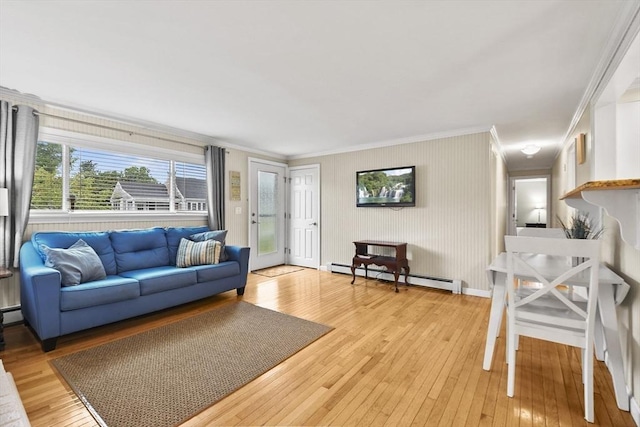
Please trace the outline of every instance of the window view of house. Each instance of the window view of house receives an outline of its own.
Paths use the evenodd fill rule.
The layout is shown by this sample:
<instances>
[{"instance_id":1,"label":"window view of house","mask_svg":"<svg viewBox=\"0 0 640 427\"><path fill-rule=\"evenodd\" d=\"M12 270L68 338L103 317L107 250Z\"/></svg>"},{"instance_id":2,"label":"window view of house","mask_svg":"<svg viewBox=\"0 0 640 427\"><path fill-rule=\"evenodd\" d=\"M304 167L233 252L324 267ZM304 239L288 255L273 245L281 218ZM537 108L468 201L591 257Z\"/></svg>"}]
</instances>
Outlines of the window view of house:
<instances>
[{"instance_id":1,"label":"window view of house","mask_svg":"<svg viewBox=\"0 0 640 427\"><path fill-rule=\"evenodd\" d=\"M206 172L203 165L157 159L107 151L68 146L50 142L40 141L37 148L32 201L32 210L65 210L64 198L65 190L68 195L66 209L77 211L115 210L120 211L169 211L173 202L175 211L206 211Z\"/></svg>"}]
</instances>

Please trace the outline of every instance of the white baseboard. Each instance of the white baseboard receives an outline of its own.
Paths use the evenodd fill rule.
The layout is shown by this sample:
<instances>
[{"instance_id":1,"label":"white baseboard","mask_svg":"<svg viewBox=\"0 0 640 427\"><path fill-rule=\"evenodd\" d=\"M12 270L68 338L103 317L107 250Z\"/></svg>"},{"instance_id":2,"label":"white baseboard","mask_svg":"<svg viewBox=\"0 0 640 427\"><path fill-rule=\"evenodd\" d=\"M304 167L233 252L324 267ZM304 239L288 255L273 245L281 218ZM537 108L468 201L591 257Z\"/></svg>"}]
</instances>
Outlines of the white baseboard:
<instances>
[{"instance_id":1,"label":"white baseboard","mask_svg":"<svg viewBox=\"0 0 640 427\"><path fill-rule=\"evenodd\" d=\"M630 398L630 412L633 419L638 427L640 427L640 405L636 399L632 395Z\"/></svg>"},{"instance_id":2,"label":"white baseboard","mask_svg":"<svg viewBox=\"0 0 640 427\"><path fill-rule=\"evenodd\" d=\"M464 288L464 292L462 292L466 295L475 296L485 298L491 298L492 294L490 290L484 290L472 288Z\"/></svg>"},{"instance_id":3,"label":"white baseboard","mask_svg":"<svg viewBox=\"0 0 640 427\"><path fill-rule=\"evenodd\" d=\"M462 293L462 282L459 280L440 280L410 275L409 276L409 281L410 285L424 286L439 289L452 291L451 292L457 294ZM382 270L374 269L369 268L368 278L378 278L384 280L393 282L395 280L393 275ZM337 264L329 264L329 271L351 275L351 270L349 266ZM357 268L355 272L356 276L364 277L365 273L364 268ZM404 283L404 275L401 275L398 283Z\"/></svg>"}]
</instances>

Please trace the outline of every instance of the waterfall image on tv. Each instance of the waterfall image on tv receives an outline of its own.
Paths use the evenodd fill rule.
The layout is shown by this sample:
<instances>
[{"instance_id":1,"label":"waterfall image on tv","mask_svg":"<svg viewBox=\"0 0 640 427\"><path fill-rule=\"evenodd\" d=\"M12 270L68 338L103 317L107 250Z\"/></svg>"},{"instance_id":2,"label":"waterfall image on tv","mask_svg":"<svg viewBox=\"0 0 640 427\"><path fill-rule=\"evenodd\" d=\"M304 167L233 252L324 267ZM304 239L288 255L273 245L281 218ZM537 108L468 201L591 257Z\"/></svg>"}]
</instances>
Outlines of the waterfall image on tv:
<instances>
[{"instance_id":1,"label":"waterfall image on tv","mask_svg":"<svg viewBox=\"0 0 640 427\"><path fill-rule=\"evenodd\" d=\"M356 172L356 194L358 207L408 207L415 206L415 166L381 169Z\"/></svg>"}]
</instances>

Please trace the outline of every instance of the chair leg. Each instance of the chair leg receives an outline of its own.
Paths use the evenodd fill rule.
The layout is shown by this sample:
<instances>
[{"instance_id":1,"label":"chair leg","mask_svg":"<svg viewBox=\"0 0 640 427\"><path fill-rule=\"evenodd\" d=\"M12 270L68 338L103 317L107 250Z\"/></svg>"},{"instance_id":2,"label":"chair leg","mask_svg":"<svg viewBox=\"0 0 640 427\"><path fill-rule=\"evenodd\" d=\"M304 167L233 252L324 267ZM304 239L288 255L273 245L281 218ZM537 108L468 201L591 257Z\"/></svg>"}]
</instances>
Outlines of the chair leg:
<instances>
[{"instance_id":1,"label":"chair leg","mask_svg":"<svg viewBox=\"0 0 640 427\"><path fill-rule=\"evenodd\" d=\"M594 390L593 367L594 364L592 351L583 350L583 369L584 391L585 413L585 418L589 423L594 423Z\"/></svg>"},{"instance_id":2,"label":"chair leg","mask_svg":"<svg viewBox=\"0 0 640 427\"><path fill-rule=\"evenodd\" d=\"M583 386L586 385L587 379L586 359L586 354L588 353L584 350L586 349L581 349L582 372L582 382Z\"/></svg>"},{"instance_id":3,"label":"chair leg","mask_svg":"<svg viewBox=\"0 0 640 427\"><path fill-rule=\"evenodd\" d=\"M509 338L509 322L506 323L506 328L507 344L505 347L505 359L507 364L511 363L510 362L509 355L509 344L508 346ZM514 343L515 347L514 351L517 351L519 348L519 335L515 335L514 339L515 345Z\"/></svg>"},{"instance_id":4,"label":"chair leg","mask_svg":"<svg viewBox=\"0 0 640 427\"><path fill-rule=\"evenodd\" d=\"M507 385L507 397L514 397L515 381L515 362L516 356L515 345L516 335L509 333L507 336L507 353L508 372Z\"/></svg>"}]
</instances>

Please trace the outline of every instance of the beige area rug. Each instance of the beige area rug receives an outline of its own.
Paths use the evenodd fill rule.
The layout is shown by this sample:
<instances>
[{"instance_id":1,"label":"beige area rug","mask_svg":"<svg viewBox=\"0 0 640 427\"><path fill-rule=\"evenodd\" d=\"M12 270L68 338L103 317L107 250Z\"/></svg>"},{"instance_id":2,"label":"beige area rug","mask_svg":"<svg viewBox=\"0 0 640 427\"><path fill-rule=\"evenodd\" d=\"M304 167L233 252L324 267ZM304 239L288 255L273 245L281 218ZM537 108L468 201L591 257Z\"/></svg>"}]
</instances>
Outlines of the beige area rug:
<instances>
[{"instance_id":1,"label":"beige area rug","mask_svg":"<svg viewBox=\"0 0 640 427\"><path fill-rule=\"evenodd\" d=\"M300 271L304 269L303 267L286 265L281 265L279 266L271 267L259 270L252 271L252 273L267 277L275 277L295 272Z\"/></svg>"},{"instance_id":2,"label":"beige area rug","mask_svg":"<svg viewBox=\"0 0 640 427\"><path fill-rule=\"evenodd\" d=\"M333 329L333 328L242 302L238 302L191 318L56 359L51 361L99 423L104 426L158 427L175 425L187 420L283 361Z\"/></svg>"}]
</instances>

